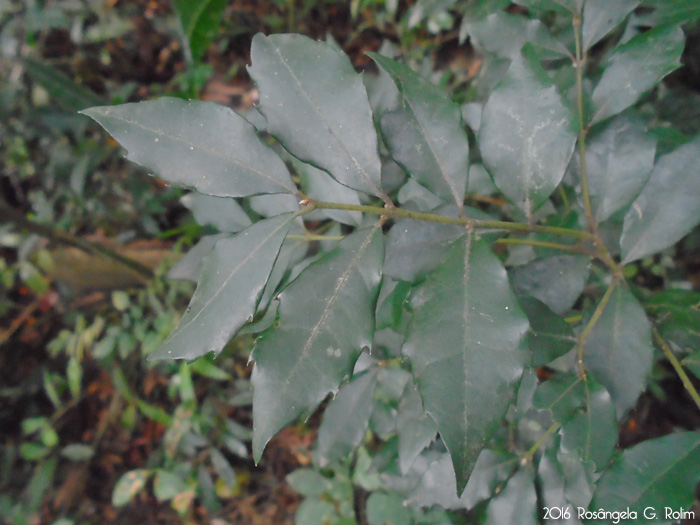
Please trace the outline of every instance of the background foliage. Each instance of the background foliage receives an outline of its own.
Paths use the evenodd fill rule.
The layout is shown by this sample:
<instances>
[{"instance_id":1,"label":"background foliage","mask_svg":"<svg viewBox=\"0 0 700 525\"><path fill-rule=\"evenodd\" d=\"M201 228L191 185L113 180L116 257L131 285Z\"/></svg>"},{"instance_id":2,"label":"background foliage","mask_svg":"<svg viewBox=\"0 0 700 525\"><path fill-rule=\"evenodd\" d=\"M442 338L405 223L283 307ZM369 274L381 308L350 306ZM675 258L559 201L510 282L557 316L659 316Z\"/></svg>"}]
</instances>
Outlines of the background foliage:
<instances>
[{"instance_id":1,"label":"background foliage","mask_svg":"<svg viewBox=\"0 0 700 525\"><path fill-rule=\"evenodd\" d=\"M252 9L244 3L136 3L0 3L2 58L2 191L3 433L0 514L6 522L94 522L154 519L199 522L217 517L234 522L362 523L539 522L547 507L619 510L649 506L690 509L696 497L700 459L698 444L698 196L698 9L692 1L493 1L487 2L278 2ZM139 172L78 110L100 122L137 162L164 179ZM233 100L241 112L185 98ZM327 43L292 35L254 36L258 33L304 32ZM144 358L187 358L193 362L149 361ZM259 95L259 108L243 109Z\"/></svg>"}]
</instances>

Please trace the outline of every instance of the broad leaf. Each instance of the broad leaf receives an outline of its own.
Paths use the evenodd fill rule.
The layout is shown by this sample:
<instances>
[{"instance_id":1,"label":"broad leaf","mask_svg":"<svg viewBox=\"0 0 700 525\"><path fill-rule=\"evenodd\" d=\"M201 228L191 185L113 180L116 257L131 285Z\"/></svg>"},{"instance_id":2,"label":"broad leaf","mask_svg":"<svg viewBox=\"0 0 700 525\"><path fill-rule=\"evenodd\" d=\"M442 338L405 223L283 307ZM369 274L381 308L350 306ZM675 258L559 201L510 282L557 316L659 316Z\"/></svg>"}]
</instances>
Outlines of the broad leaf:
<instances>
[{"instance_id":1,"label":"broad leaf","mask_svg":"<svg viewBox=\"0 0 700 525\"><path fill-rule=\"evenodd\" d=\"M671 246L694 228L700 221L700 178L697 174L697 160L700 153L700 137L662 157L658 161L646 186L625 216L621 242L623 260L625 264L652 254Z\"/></svg>"},{"instance_id":2,"label":"broad leaf","mask_svg":"<svg viewBox=\"0 0 700 525\"><path fill-rule=\"evenodd\" d=\"M553 416L554 420L560 423L564 423L570 419L574 414L575 410L581 405L585 394L585 388L584 381L579 377L573 374L557 374L537 386L533 399L533 405L538 409L551 411Z\"/></svg>"},{"instance_id":3,"label":"broad leaf","mask_svg":"<svg viewBox=\"0 0 700 525\"><path fill-rule=\"evenodd\" d=\"M484 240L475 240L471 230L466 235L452 244L440 266L415 290L412 300L414 315L403 352L411 361L413 374L423 400L425 411L433 418L452 458L459 492L463 491L479 453L499 424L515 394L527 357L520 344L529 324L511 289L504 269Z\"/></svg>"},{"instance_id":4,"label":"broad leaf","mask_svg":"<svg viewBox=\"0 0 700 525\"><path fill-rule=\"evenodd\" d=\"M59 70L46 63L36 62L25 58L24 65L28 74L49 93L54 100L60 107L66 111L74 112L104 103L104 101L92 91L81 84L79 84Z\"/></svg>"},{"instance_id":5,"label":"broad leaf","mask_svg":"<svg viewBox=\"0 0 700 525\"><path fill-rule=\"evenodd\" d=\"M228 108L210 102L190 101L167 97L152 101L111 106L95 107L82 111L100 124L127 150L129 159L153 171L166 181L207 194L225 197L236 197L267 193L297 192L285 166L277 155L260 141L253 126Z\"/></svg>"},{"instance_id":6,"label":"broad leaf","mask_svg":"<svg viewBox=\"0 0 700 525\"><path fill-rule=\"evenodd\" d=\"M648 314L654 316L656 326L661 336L666 340L672 342L680 349L686 351L693 351L700 348L700 292L695 292L691 290L677 289L668 289L658 293L647 299L642 300L644 307Z\"/></svg>"},{"instance_id":7,"label":"broad leaf","mask_svg":"<svg viewBox=\"0 0 700 525\"><path fill-rule=\"evenodd\" d=\"M537 496L532 469L528 467L522 467L509 479L504 489L490 501L487 510L487 518L485 522L488 525L499 525L509 523L523 525L538 524Z\"/></svg>"},{"instance_id":8,"label":"broad leaf","mask_svg":"<svg viewBox=\"0 0 700 525\"><path fill-rule=\"evenodd\" d=\"M340 184L325 172L307 164L296 162L294 166L302 181L302 187L306 195L315 200L337 203L356 205L360 205L360 200L356 191ZM315 211L312 215L317 213L325 217L353 226L360 226L362 218L362 213L357 211L324 209Z\"/></svg>"},{"instance_id":9,"label":"broad leaf","mask_svg":"<svg viewBox=\"0 0 700 525\"><path fill-rule=\"evenodd\" d=\"M377 139L367 95L361 78L355 71L347 56L328 44L314 41L301 35L272 35L268 37L258 33L253 39L251 53L252 65L247 69L260 89L260 108L268 122L268 132L278 138L289 152L300 159L328 172L341 183L351 188L376 195L381 195L381 167L377 147Z\"/></svg>"},{"instance_id":10,"label":"broad leaf","mask_svg":"<svg viewBox=\"0 0 700 525\"><path fill-rule=\"evenodd\" d=\"M382 230L379 226L358 231L347 237L333 250L308 267L279 295L278 322L259 337L252 355L256 362L252 377L254 388L253 412L254 416L253 452L255 460L259 461L266 443L283 427L301 414L310 414L329 392L336 392L344 376L350 373L363 348L371 346L375 319L374 312L379 289L384 254Z\"/></svg>"},{"instance_id":11,"label":"broad leaf","mask_svg":"<svg viewBox=\"0 0 700 525\"><path fill-rule=\"evenodd\" d=\"M640 34L618 47L610 57L601 78L592 95L592 101L597 109L591 123L597 123L618 113L631 106L645 93L657 85L662 78L681 65L680 58L684 48L684 33L678 26L663 26Z\"/></svg>"},{"instance_id":12,"label":"broad leaf","mask_svg":"<svg viewBox=\"0 0 700 525\"><path fill-rule=\"evenodd\" d=\"M641 518L646 507L657 511L657 518L663 518L664 509L669 508L674 511L689 510L694 500L696 487L700 479L700 432L673 433L660 438L648 440L623 451L620 460L602 475L589 509L604 509L608 511L622 511L627 509L637 512Z\"/></svg>"},{"instance_id":13,"label":"broad leaf","mask_svg":"<svg viewBox=\"0 0 700 525\"><path fill-rule=\"evenodd\" d=\"M366 512L368 525L379 525L406 524L413 523L411 510L404 505L403 498L396 494L386 494L379 492L373 492L368 499Z\"/></svg>"},{"instance_id":14,"label":"broad leaf","mask_svg":"<svg viewBox=\"0 0 700 525\"><path fill-rule=\"evenodd\" d=\"M618 440L618 425L614 406L608 391L594 379L590 376L583 383L584 389L583 410L576 411L573 415L563 426L561 431L562 437L561 447L565 450L572 450L578 452L584 462L592 461L595 465L597 471L604 471L613 453Z\"/></svg>"},{"instance_id":15,"label":"broad leaf","mask_svg":"<svg viewBox=\"0 0 700 525\"><path fill-rule=\"evenodd\" d=\"M375 371L370 371L341 386L336 396L327 407L318 432L318 445L317 454L319 465L323 468L333 461L340 459L348 454L361 443L367 429L372 407L377 376Z\"/></svg>"},{"instance_id":16,"label":"broad leaf","mask_svg":"<svg viewBox=\"0 0 700 525\"><path fill-rule=\"evenodd\" d=\"M228 4L227 0L200 0L196 2L189 0L173 0L173 5L180 20L185 38L193 59L198 62L219 31L223 14Z\"/></svg>"},{"instance_id":17,"label":"broad leaf","mask_svg":"<svg viewBox=\"0 0 700 525\"><path fill-rule=\"evenodd\" d=\"M601 132L592 136L586 144L587 179L591 203L595 217L598 222L603 222L616 212L629 206L638 195L646 183L653 168L656 148L656 140L645 132L643 123L638 119L632 119L626 116L620 116L607 124ZM571 165L576 176L580 178L580 158L577 152Z\"/></svg>"},{"instance_id":18,"label":"broad leaf","mask_svg":"<svg viewBox=\"0 0 700 525\"><path fill-rule=\"evenodd\" d=\"M399 445L399 465L402 473L406 474L410 466L423 449L427 447L435 438L437 430L433 421L425 413L420 395L413 381L407 381L398 409L396 422Z\"/></svg>"},{"instance_id":19,"label":"broad leaf","mask_svg":"<svg viewBox=\"0 0 700 525\"><path fill-rule=\"evenodd\" d=\"M583 50L586 51L603 38L620 24L639 4L639 0L618 0L611 2L608 0L586 0L583 10L582 41Z\"/></svg>"},{"instance_id":20,"label":"broad leaf","mask_svg":"<svg viewBox=\"0 0 700 525\"><path fill-rule=\"evenodd\" d=\"M518 295L531 295L544 303L554 312L560 315L567 313L574 305L583 291L589 272L590 260L586 257L575 255L557 255L536 259L524 265L516 267L510 270L511 281L514 289Z\"/></svg>"},{"instance_id":21,"label":"broad leaf","mask_svg":"<svg viewBox=\"0 0 700 525\"><path fill-rule=\"evenodd\" d=\"M240 205L234 199L225 197L217 197L196 192L193 192L182 197L180 201L185 206L192 211L195 219L200 225L212 225L221 232L233 233L238 232L251 225L251 220Z\"/></svg>"},{"instance_id":22,"label":"broad leaf","mask_svg":"<svg viewBox=\"0 0 700 525\"><path fill-rule=\"evenodd\" d=\"M692 22L700 19L700 4L694 0L644 0L643 5L647 7L654 7L653 11L642 13L638 16L638 23L647 26L660 26L670 24L682 24Z\"/></svg>"},{"instance_id":23,"label":"broad leaf","mask_svg":"<svg viewBox=\"0 0 700 525\"><path fill-rule=\"evenodd\" d=\"M643 309L625 285L619 283L614 290L599 319L587 336L584 346L584 364L606 388L610 394L616 406L618 417L623 416L634 404L644 388L653 363L653 350L651 340L651 327Z\"/></svg>"},{"instance_id":24,"label":"broad leaf","mask_svg":"<svg viewBox=\"0 0 700 525\"><path fill-rule=\"evenodd\" d=\"M584 2L584 0L516 0L515 3L537 11L554 11L566 15L580 13Z\"/></svg>"},{"instance_id":25,"label":"broad leaf","mask_svg":"<svg viewBox=\"0 0 700 525\"><path fill-rule=\"evenodd\" d=\"M457 204L460 209L463 205L467 182L469 155L469 145L467 136L462 126L461 111L444 90L425 80L408 67L386 57L376 54L370 54L374 61L391 76L401 94L399 107L383 114L381 121L382 133L394 159L415 179L445 201Z\"/></svg>"},{"instance_id":26,"label":"broad leaf","mask_svg":"<svg viewBox=\"0 0 700 525\"><path fill-rule=\"evenodd\" d=\"M469 20L466 24L466 29L470 37L470 42L478 48L486 52L502 58L513 59L519 55L522 47L529 42L535 47L538 56L542 59L553 59L567 56L568 52L564 45L553 37L545 25L538 20L499 11L479 20ZM505 39L504 35L509 35Z\"/></svg>"},{"instance_id":27,"label":"broad leaf","mask_svg":"<svg viewBox=\"0 0 700 525\"><path fill-rule=\"evenodd\" d=\"M200 280L189 306L180 323L162 346L148 358L153 359L179 358L194 359L211 351L219 353L231 337L247 322L251 320L280 249L294 216L288 214L261 221L233 236L220 240L209 255L202 262L200 269Z\"/></svg>"},{"instance_id":28,"label":"broad leaf","mask_svg":"<svg viewBox=\"0 0 700 525\"><path fill-rule=\"evenodd\" d=\"M555 522L559 524L573 525L581 522L575 519L576 511L572 504L566 499L565 490L565 482L561 467L558 463L553 448L555 447L550 447L544 451L537 467L537 478L540 497L542 506L551 509L548 517L554 521L553 516L561 515L563 519L557 519ZM569 519L564 519L565 514L571 517Z\"/></svg>"},{"instance_id":29,"label":"broad leaf","mask_svg":"<svg viewBox=\"0 0 700 525\"><path fill-rule=\"evenodd\" d=\"M201 262L206 255L211 252L217 242L222 239L229 236L221 233L203 237L180 259L171 268L168 273L168 278L175 280L187 280L196 282L199 274L199 267Z\"/></svg>"},{"instance_id":30,"label":"broad leaf","mask_svg":"<svg viewBox=\"0 0 700 525\"><path fill-rule=\"evenodd\" d=\"M484 163L499 189L530 218L535 210L546 201L562 179L573 152L576 139L572 114L550 78L534 56L530 45L526 45L521 55L513 60L505 76L496 87L484 107L478 140Z\"/></svg>"},{"instance_id":31,"label":"broad leaf","mask_svg":"<svg viewBox=\"0 0 700 525\"><path fill-rule=\"evenodd\" d=\"M524 296L517 299L528 317L530 324L530 329L528 333L528 346L533 355L532 366L541 366L547 364L570 351L576 342L572 330L566 321L550 310L544 303L534 297Z\"/></svg>"}]
</instances>

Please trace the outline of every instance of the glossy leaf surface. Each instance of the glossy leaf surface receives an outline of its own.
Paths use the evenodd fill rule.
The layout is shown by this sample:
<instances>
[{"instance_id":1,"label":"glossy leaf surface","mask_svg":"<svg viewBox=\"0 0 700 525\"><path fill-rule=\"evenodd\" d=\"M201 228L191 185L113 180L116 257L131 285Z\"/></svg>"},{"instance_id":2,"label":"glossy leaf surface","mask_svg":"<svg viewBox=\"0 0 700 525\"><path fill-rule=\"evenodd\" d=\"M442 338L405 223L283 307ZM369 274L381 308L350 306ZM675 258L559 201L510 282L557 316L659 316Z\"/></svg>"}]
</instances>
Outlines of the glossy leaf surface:
<instances>
[{"instance_id":1,"label":"glossy leaf surface","mask_svg":"<svg viewBox=\"0 0 700 525\"><path fill-rule=\"evenodd\" d=\"M401 95L399 107L383 114L381 121L382 133L394 159L415 179L444 200L462 207L467 185L469 154L468 138L462 126L460 107L453 102L445 91L425 80L408 67L381 55L370 54L374 61L391 76Z\"/></svg>"},{"instance_id":2,"label":"glossy leaf surface","mask_svg":"<svg viewBox=\"0 0 700 525\"><path fill-rule=\"evenodd\" d=\"M280 429L300 415L310 413L329 392L336 392L344 376L349 374L362 349L371 346L374 329L374 311L378 294L384 253L381 228L376 227L358 231L347 237L332 251L308 267L279 295L278 322L260 335L252 355L256 362L252 378L254 389L254 426L253 447L255 460L258 461L266 444Z\"/></svg>"},{"instance_id":3,"label":"glossy leaf surface","mask_svg":"<svg viewBox=\"0 0 700 525\"><path fill-rule=\"evenodd\" d=\"M643 309L625 285L617 285L604 309L600 318L588 335L584 347L584 364L608 390L616 406L618 417L624 415L634 404L644 388L653 363L653 350L651 340L651 327Z\"/></svg>"},{"instance_id":4,"label":"glossy leaf surface","mask_svg":"<svg viewBox=\"0 0 700 525\"><path fill-rule=\"evenodd\" d=\"M328 172L341 183L351 188L375 195L381 195L381 168L377 148L377 138L366 91L361 78L355 71L347 56L329 44L317 42L301 35L272 35L268 37L258 33L253 40L251 53L253 65L248 68L260 91L260 108L268 122L267 131L279 139L288 151L300 159Z\"/></svg>"},{"instance_id":5,"label":"glossy leaf surface","mask_svg":"<svg viewBox=\"0 0 700 525\"><path fill-rule=\"evenodd\" d=\"M367 429L372 407L377 377L375 371L370 371L341 386L337 394L326 409L318 434L318 445L317 454L320 466L325 468L330 462L340 459L348 454L361 443Z\"/></svg>"},{"instance_id":6,"label":"glossy leaf surface","mask_svg":"<svg viewBox=\"0 0 700 525\"><path fill-rule=\"evenodd\" d=\"M641 96L652 88L666 75L681 66L680 59L684 46L684 35L682 30L675 26L666 26L653 29L638 35L616 48L609 60L602 76L592 95L592 101L597 109L591 122L597 123L618 113L634 104Z\"/></svg>"},{"instance_id":7,"label":"glossy leaf surface","mask_svg":"<svg viewBox=\"0 0 700 525\"><path fill-rule=\"evenodd\" d=\"M82 111L103 126L128 152L127 158L149 169L168 182L207 194L225 197L236 197L267 193L295 192L295 187L284 164L278 156L260 141L253 126L228 108L209 102L189 101L173 98L162 98L158 100L114 106L95 107Z\"/></svg>"},{"instance_id":8,"label":"glossy leaf surface","mask_svg":"<svg viewBox=\"0 0 700 525\"><path fill-rule=\"evenodd\" d=\"M700 153L700 139L697 139L659 158L647 184L625 217L621 241L623 263L627 263L647 256L669 247L679 240L700 222L700 178L697 174L697 160Z\"/></svg>"},{"instance_id":9,"label":"glossy leaf surface","mask_svg":"<svg viewBox=\"0 0 700 525\"><path fill-rule=\"evenodd\" d=\"M261 295L294 216L288 214L261 221L234 236L220 240L209 255L202 261L198 286L180 323L160 348L151 355L150 359L180 358L194 359L211 351L219 353L231 337L247 322L252 319Z\"/></svg>"},{"instance_id":10,"label":"glossy leaf surface","mask_svg":"<svg viewBox=\"0 0 700 525\"><path fill-rule=\"evenodd\" d=\"M562 179L572 154L576 138L572 114L550 78L534 56L531 46L527 45L521 54L513 60L505 76L497 86L484 107L478 140L484 163L499 189L529 217L541 205L546 201Z\"/></svg>"},{"instance_id":11,"label":"glossy leaf surface","mask_svg":"<svg viewBox=\"0 0 700 525\"><path fill-rule=\"evenodd\" d=\"M630 509L638 512L641 517L645 508L656 509L658 518L667 506L677 512L679 509L689 510L694 500L695 489L700 479L700 432L673 433L660 438L648 440L623 451L620 459L600 478L590 509L602 508L609 511Z\"/></svg>"},{"instance_id":12,"label":"glossy leaf surface","mask_svg":"<svg viewBox=\"0 0 700 525\"><path fill-rule=\"evenodd\" d=\"M471 231L449 247L441 265L415 290L412 300L414 315L402 352L411 360L413 374L428 414L433 418L452 458L459 492L463 491L480 451L503 417L514 395L527 357L519 345L529 325L511 290L505 270L483 240L475 240Z\"/></svg>"}]
</instances>

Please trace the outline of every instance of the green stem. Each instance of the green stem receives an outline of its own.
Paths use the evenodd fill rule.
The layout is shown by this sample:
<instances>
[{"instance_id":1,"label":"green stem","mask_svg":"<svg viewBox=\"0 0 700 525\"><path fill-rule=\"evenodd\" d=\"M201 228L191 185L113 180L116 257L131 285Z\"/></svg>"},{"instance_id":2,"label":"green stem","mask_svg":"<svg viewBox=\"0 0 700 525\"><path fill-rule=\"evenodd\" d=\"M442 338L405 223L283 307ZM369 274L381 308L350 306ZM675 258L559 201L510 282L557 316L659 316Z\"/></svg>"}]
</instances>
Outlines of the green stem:
<instances>
[{"instance_id":1,"label":"green stem","mask_svg":"<svg viewBox=\"0 0 700 525\"><path fill-rule=\"evenodd\" d=\"M669 361L678 375L682 382L684 387L698 407L700 409L700 396L682 366L682 365L660 334L656 328L653 328L653 335L655 340L661 349L665 356Z\"/></svg>"},{"instance_id":2,"label":"green stem","mask_svg":"<svg viewBox=\"0 0 700 525\"><path fill-rule=\"evenodd\" d=\"M402 218L465 226L477 229L497 229L518 232L548 234L571 237L584 241L592 241L593 237L591 233L559 227L533 225L503 221L470 219L463 217L450 217L429 213L413 211L400 208L344 204L316 201L307 198L304 203L309 207L298 214L304 214L317 209L333 209L355 211L379 215L395 219Z\"/></svg>"},{"instance_id":3,"label":"green stem","mask_svg":"<svg viewBox=\"0 0 700 525\"><path fill-rule=\"evenodd\" d=\"M544 434L540 438L537 442L533 444L529 450L523 455L522 462L525 463L531 461L535 453L544 445L554 432L556 432L561 426L561 424L557 422L553 422Z\"/></svg>"},{"instance_id":4,"label":"green stem","mask_svg":"<svg viewBox=\"0 0 700 525\"><path fill-rule=\"evenodd\" d=\"M609 286L601 300L598 304L591 318L581 333L578 339L578 363L580 376L585 379L586 375L583 360L583 353L586 340L591 331L599 320L617 285L618 281L616 277L613 277Z\"/></svg>"},{"instance_id":5,"label":"green stem","mask_svg":"<svg viewBox=\"0 0 700 525\"><path fill-rule=\"evenodd\" d=\"M581 253L588 254L580 245L570 245L545 241L542 241L530 239L522 239L504 238L494 241L498 244L527 245L538 247L555 249L577 253Z\"/></svg>"},{"instance_id":6,"label":"green stem","mask_svg":"<svg viewBox=\"0 0 700 525\"><path fill-rule=\"evenodd\" d=\"M287 235L287 238L292 239L298 239L303 240L308 242L315 241L340 240L344 239L345 237L341 235L334 236L332 235L328 235L314 234L310 233L305 235L291 234Z\"/></svg>"}]
</instances>

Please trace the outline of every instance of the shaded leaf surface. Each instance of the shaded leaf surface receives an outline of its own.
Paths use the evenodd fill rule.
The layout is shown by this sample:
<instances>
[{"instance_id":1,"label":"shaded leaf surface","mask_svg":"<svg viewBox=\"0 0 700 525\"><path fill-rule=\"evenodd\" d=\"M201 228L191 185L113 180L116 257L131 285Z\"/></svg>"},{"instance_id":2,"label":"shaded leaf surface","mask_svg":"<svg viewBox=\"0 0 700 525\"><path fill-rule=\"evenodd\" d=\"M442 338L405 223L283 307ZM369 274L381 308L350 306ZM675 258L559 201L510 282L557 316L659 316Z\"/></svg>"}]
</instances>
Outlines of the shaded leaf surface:
<instances>
[{"instance_id":1,"label":"shaded leaf surface","mask_svg":"<svg viewBox=\"0 0 700 525\"><path fill-rule=\"evenodd\" d=\"M370 371L341 386L336 396L327 407L319 430L317 454L321 468L326 466L331 462L344 457L360 444L366 432L371 412L377 376L375 372Z\"/></svg>"},{"instance_id":2,"label":"shaded leaf surface","mask_svg":"<svg viewBox=\"0 0 700 525\"><path fill-rule=\"evenodd\" d=\"M466 235L452 244L440 266L416 289L412 298L413 320L402 352L411 360L413 373L427 412L434 420L452 458L459 492L463 490L480 452L503 417L516 391L526 360L526 354L519 345L529 325L511 290L505 270L484 241L473 239L473 233L469 230Z\"/></svg>"},{"instance_id":3,"label":"shaded leaf surface","mask_svg":"<svg viewBox=\"0 0 700 525\"><path fill-rule=\"evenodd\" d=\"M337 182L325 172L314 167L308 164L298 163L294 163L300 176L305 194L315 200L337 203L356 205L360 205L360 200L356 191ZM362 218L362 212L346 210L317 210L316 213L344 224L355 226L360 226Z\"/></svg>"},{"instance_id":4,"label":"shaded leaf surface","mask_svg":"<svg viewBox=\"0 0 700 525\"><path fill-rule=\"evenodd\" d=\"M661 438L648 440L623 451L620 460L604 473L598 483L590 509L602 508L609 511L630 509L638 512L640 517L645 507L651 507L660 511L666 507L676 510L683 509L688 510L693 503L696 486L700 480L700 432L687 432L667 435Z\"/></svg>"},{"instance_id":5,"label":"shaded leaf surface","mask_svg":"<svg viewBox=\"0 0 700 525\"><path fill-rule=\"evenodd\" d=\"M399 445L399 465L402 473L406 474L411 465L420 452L434 440L437 432L434 422L425 413L421 397L413 381L408 381L401 397L396 422Z\"/></svg>"},{"instance_id":6,"label":"shaded leaf surface","mask_svg":"<svg viewBox=\"0 0 700 525\"><path fill-rule=\"evenodd\" d=\"M149 359L179 358L194 359L211 351L219 353L231 337L247 322L252 318L283 241L293 220L293 215L288 214L260 221L242 232L219 241L212 252L201 263L200 280L189 306L180 323L160 348L151 355Z\"/></svg>"},{"instance_id":7,"label":"shaded leaf surface","mask_svg":"<svg viewBox=\"0 0 700 525\"><path fill-rule=\"evenodd\" d=\"M228 3L226 0L202 0L195 2L188 0L173 0L173 5L181 23L184 34L191 51L192 57L196 61L200 59L218 32L223 14Z\"/></svg>"},{"instance_id":8,"label":"shaded leaf surface","mask_svg":"<svg viewBox=\"0 0 700 525\"><path fill-rule=\"evenodd\" d=\"M574 149L576 134L573 128L573 116L550 78L533 55L532 48L527 44L522 54L514 59L504 77L494 90L484 108L478 139L484 163L499 189L529 217L540 205L544 203L562 179Z\"/></svg>"},{"instance_id":9,"label":"shaded leaf surface","mask_svg":"<svg viewBox=\"0 0 700 525\"><path fill-rule=\"evenodd\" d=\"M680 59L684 46L684 33L678 26L664 26L639 34L617 48L611 56L601 78L592 95L592 101L597 109L592 119L593 123L599 122L616 114L631 106L645 93L651 89L666 75L681 66Z\"/></svg>"},{"instance_id":10,"label":"shaded leaf surface","mask_svg":"<svg viewBox=\"0 0 700 525\"><path fill-rule=\"evenodd\" d=\"M391 76L401 94L400 107L383 114L381 121L382 132L393 157L409 174L442 199L462 207L467 183L469 152L468 138L462 126L460 109L444 90L425 80L408 67L381 55L370 54L374 61Z\"/></svg>"},{"instance_id":11,"label":"shaded leaf surface","mask_svg":"<svg viewBox=\"0 0 700 525\"><path fill-rule=\"evenodd\" d=\"M651 340L651 327L643 309L636 299L624 285L618 285L613 292L598 321L588 335L584 347L584 365L596 376L609 392L615 404L619 418L634 405L638 397L645 387L653 362L653 350Z\"/></svg>"},{"instance_id":12,"label":"shaded leaf surface","mask_svg":"<svg viewBox=\"0 0 700 525\"><path fill-rule=\"evenodd\" d=\"M596 221L602 222L618 211L630 205L639 194L649 178L653 168L656 149L656 140L645 132L643 123L636 119L632 119L626 116L621 116L609 122L602 131L588 139L586 146L586 156L587 178L591 203ZM578 152L572 165L576 174L580 179L580 158Z\"/></svg>"},{"instance_id":13,"label":"shaded leaf surface","mask_svg":"<svg viewBox=\"0 0 700 525\"><path fill-rule=\"evenodd\" d=\"M228 232L233 233L238 232L251 225L252 223L249 217L238 203L234 199L225 197L217 197L196 192L181 197L181 203L191 210L197 223L201 225L211 225L217 228L221 232Z\"/></svg>"},{"instance_id":14,"label":"shaded leaf surface","mask_svg":"<svg viewBox=\"0 0 700 525\"><path fill-rule=\"evenodd\" d=\"M532 297L525 296L518 299L530 322L530 329L528 333L528 345L533 356L532 365L537 366L544 365L565 354L574 347L575 341L573 331L567 322L549 309L544 303Z\"/></svg>"},{"instance_id":15,"label":"shaded leaf surface","mask_svg":"<svg viewBox=\"0 0 700 525\"><path fill-rule=\"evenodd\" d=\"M98 121L128 152L127 158L153 171L166 181L207 194L225 197L236 197L267 193L296 192L295 187L282 160L257 137L254 127L230 109L210 102L192 101L164 97L158 100L114 106L94 107L81 112Z\"/></svg>"},{"instance_id":16,"label":"shaded leaf surface","mask_svg":"<svg viewBox=\"0 0 700 525\"><path fill-rule=\"evenodd\" d=\"M700 222L700 178L697 174L697 160L700 153L700 139L696 139L659 159L646 186L625 216L622 235L620 240L624 264L647 256L669 247L679 240Z\"/></svg>"},{"instance_id":17,"label":"shaded leaf surface","mask_svg":"<svg viewBox=\"0 0 700 525\"><path fill-rule=\"evenodd\" d=\"M586 0L583 8L582 45L584 51L589 49L619 25L639 4L639 0L618 0L611 2L608 0Z\"/></svg>"},{"instance_id":18,"label":"shaded leaf surface","mask_svg":"<svg viewBox=\"0 0 700 525\"><path fill-rule=\"evenodd\" d=\"M379 289L384 252L381 228L376 227L358 231L347 237L333 250L305 269L279 296L278 323L260 335L252 355L256 362L252 377L254 388L254 427L253 446L255 461L259 460L266 444L281 428L300 415L311 412L327 394L337 390L343 377L350 372L363 348L371 346L374 329L374 312Z\"/></svg>"},{"instance_id":19,"label":"shaded leaf surface","mask_svg":"<svg viewBox=\"0 0 700 525\"><path fill-rule=\"evenodd\" d=\"M520 468L508 481L504 489L488 504L486 524L498 525L508 523L525 525L538 523L537 514L537 497L532 471L528 468Z\"/></svg>"},{"instance_id":20,"label":"shaded leaf surface","mask_svg":"<svg viewBox=\"0 0 700 525\"><path fill-rule=\"evenodd\" d=\"M366 91L360 76L355 72L347 56L328 44L314 41L301 35L272 35L268 37L258 33L253 39L251 53L253 65L248 68L260 91L260 108L268 122L267 130L281 141L287 150L300 159L328 172L341 183L351 188L376 195L381 195L381 167L377 149L377 138Z\"/></svg>"}]
</instances>

